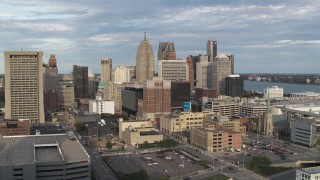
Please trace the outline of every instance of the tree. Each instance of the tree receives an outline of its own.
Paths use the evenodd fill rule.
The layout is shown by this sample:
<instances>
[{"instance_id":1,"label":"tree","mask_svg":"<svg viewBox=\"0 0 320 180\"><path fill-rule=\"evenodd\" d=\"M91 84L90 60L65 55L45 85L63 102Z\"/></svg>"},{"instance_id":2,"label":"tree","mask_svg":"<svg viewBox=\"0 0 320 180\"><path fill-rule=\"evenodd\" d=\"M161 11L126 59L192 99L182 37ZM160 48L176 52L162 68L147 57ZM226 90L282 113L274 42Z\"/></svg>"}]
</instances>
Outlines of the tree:
<instances>
[{"instance_id":1,"label":"tree","mask_svg":"<svg viewBox=\"0 0 320 180\"><path fill-rule=\"evenodd\" d=\"M108 149L112 149L113 145L109 140L106 144L106 148Z\"/></svg>"},{"instance_id":2,"label":"tree","mask_svg":"<svg viewBox=\"0 0 320 180\"><path fill-rule=\"evenodd\" d=\"M76 129L78 132L82 132L85 131L85 123L83 122L77 122L79 123L75 123L74 125Z\"/></svg>"}]
</instances>

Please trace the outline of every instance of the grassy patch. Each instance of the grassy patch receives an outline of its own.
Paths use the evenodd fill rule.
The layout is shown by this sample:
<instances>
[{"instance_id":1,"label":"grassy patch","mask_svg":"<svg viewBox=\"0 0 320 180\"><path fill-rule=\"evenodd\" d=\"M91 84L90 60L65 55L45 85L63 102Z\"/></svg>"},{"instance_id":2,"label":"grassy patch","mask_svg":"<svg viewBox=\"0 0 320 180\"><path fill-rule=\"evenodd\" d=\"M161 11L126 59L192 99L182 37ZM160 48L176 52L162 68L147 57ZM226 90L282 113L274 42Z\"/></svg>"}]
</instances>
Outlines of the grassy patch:
<instances>
[{"instance_id":1,"label":"grassy patch","mask_svg":"<svg viewBox=\"0 0 320 180\"><path fill-rule=\"evenodd\" d=\"M213 176L206 178L200 180L227 180L230 178L222 174L220 174L218 175Z\"/></svg>"},{"instance_id":2,"label":"grassy patch","mask_svg":"<svg viewBox=\"0 0 320 180\"><path fill-rule=\"evenodd\" d=\"M268 157L258 156L259 157L254 157L248 162L248 166L247 168L252 171L263 176L268 176L272 175L285 171L292 169L291 167L275 167L269 166L271 163L270 159Z\"/></svg>"},{"instance_id":3,"label":"grassy patch","mask_svg":"<svg viewBox=\"0 0 320 180\"><path fill-rule=\"evenodd\" d=\"M261 171L261 174L259 175L268 176L269 176L280 173L281 172L282 172L292 169L291 167L281 167L265 166L258 166Z\"/></svg>"},{"instance_id":4,"label":"grassy patch","mask_svg":"<svg viewBox=\"0 0 320 180\"><path fill-rule=\"evenodd\" d=\"M320 139L317 139L316 144L316 145L320 145Z\"/></svg>"}]
</instances>

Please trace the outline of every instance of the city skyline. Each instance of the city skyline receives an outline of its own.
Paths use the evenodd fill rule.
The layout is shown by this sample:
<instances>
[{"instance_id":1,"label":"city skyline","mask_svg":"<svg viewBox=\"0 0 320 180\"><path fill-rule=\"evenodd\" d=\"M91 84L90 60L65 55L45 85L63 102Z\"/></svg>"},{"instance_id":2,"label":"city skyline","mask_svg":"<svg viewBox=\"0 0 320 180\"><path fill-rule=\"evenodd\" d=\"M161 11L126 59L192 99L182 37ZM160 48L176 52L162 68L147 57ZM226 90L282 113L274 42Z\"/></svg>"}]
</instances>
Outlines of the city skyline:
<instances>
[{"instance_id":1,"label":"city skyline","mask_svg":"<svg viewBox=\"0 0 320 180\"><path fill-rule=\"evenodd\" d=\"M156 59L159 42L174 41L177 58L185 58L190 55L206 54L206 44L208 40L216 40L218 44L218 56L221 52L235 55L235 73L318 73L317 69L320 43L320 38L316 30L320 28L319 15L320 1L295 1L284 0L280 2L240 1L220 1L200 0L170 1L166 0L150 1L142 0L132 1L76 1L72 2L59 0L55 1L41 1L5 0L0 3L0 52L0 74L4 74L4 62L3 51L22 50L43 51L45 63L49 58L51 54L55 54L58 62L59 73L71 73L73 65L86 66L93 69L93 73L100 74L100 59L107 56L113 59L113 68L119 65L135 65L136 52L144 32L147 32L147 38L150 42Z\"/></svg>"}]
</instances>

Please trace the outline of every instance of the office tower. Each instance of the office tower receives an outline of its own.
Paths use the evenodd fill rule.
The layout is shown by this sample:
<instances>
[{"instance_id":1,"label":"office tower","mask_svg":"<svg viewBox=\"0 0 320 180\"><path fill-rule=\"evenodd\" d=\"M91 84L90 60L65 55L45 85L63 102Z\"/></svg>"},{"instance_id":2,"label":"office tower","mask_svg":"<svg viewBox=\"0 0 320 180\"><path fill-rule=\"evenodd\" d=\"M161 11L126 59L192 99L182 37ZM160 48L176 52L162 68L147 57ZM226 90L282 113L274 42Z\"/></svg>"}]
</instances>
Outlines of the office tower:
<instances>
[{"instance_id":1,"label":"office tower","mask_svg":"<svg viewBox=\"0 0 320 180\"><path fill-rule=\"evenodd\" d=\"M58 96L59 108L62 110L70 110L74 108L75 102L75 89L73 83L63 82L64 83L60 83L58 87Z\"/></svg>"},{"instance_id":2,"label":"office tower","mask_svg":"<svg viewBox=\"0 0 320 180\"><path fill-rule=\"evenodd\" d=\"M209 62L209 57L206 55L201 55L200 57L199 55L199 60L196 64L196 88L212 88L212 64L213 63Z\"/></svg>"},{"instance_id":3,"label":"office tower","mask_svg":"<svg viewBox=\"0 0 320 180\"><path fill-rule=\"evenodd\" d=\"M146 38L146 33L144 36L144 40L142 41L141 42L138 48L136 58L136 80L140 82L142 82L146 80L151 80L154 74L154 57L152 47L150 43Z\"/></svg>"},{"instance_id":4,"label":"office tower","mask_svg":"<svg viewBox=\"0 0 320 180\"><path fill-rule=\"evenodd\" d=\"M88 97L88 67L74 65L73 68L73 76L75 95L75 99L89 98Z\"/></svg>"},{"instance_id":5,"label":"office tower","mask_svg":"<svg viewBox=\"0 0 320 180\"><path fill-rule=\"evenodd\" d=\"M234 74L234 55L228 55L226 56L230 59L231 63L231 73Z\"/></svg>"},{"instance_id":6,"label":"office tower","mask_svg":"<svg viewBox=\"0 0 320 180\"><path fill-rule=\"evenodd\" d=\"M210 40L208 41L207 42L207 54L209 57L210 61L214 61L213 60L217 55L217 41Z\"/></svg>"},{"instance_id":7,"label":"office tower","mask_svg":"<svg viewBox=\"0 0 320 180\"><path fill-rule=\"evenodd\" d=\"M160 117L162 114L171 112L171 81L165 80L161 78L153 78L153 80L148 80L144 82L143 89L143 118L153 120Z\"/></svg>"},{"instance_id":8,"label":"office tower","mask_svg":"<svg viewBox=\"0 0 320 180\"><path fill-rule=\"evenodd\" d=\"M170 80L174 81L178 80L189 81L189 68L186 60L159 60L158 63L158 76L164 79L165 80Z\"/></svg>"},{"instance_id":9,"label":"office tower","mask_svg":"<svg viewBox=\"0 0 320 180\"><path fill-rule=\"evenodd\" d=\"M190 102L190 93L191 95L190 86L190 82L188 81L172 81L171 84L171 106L172 110L183 110L183 106L184 102Z\"/></svg>"},{"instance_id":10,"label":"office tower","mask_svg":"<svg viewBox=\"0 0 320 180\"><path fill-rule=\"evenodd\" d=\"M216 89L218 95L225 95L225 78L230 75L231 75L231 69L232 71L231 65L231 61L225 54L221 53L219 56L215 57L212 63L212 88Z\"/></svg>"},{"instance_id":11,"label":"office tower","mask_svg":"<svg viewBox=\"0 0 320 180\"><path fill-rule=\"evenodd\" d=\"M211 98L216 98L217 96L217 94L216 89L202 88L196 88L194 89L195 93L195 101L202 101L203 96L204 97Z\"/></svg>"},{"instance_id":12,"label":"office tower","mask_svg":"<svg viewBox=\"0 0 320 180\"><path fill-rule=\"evenodd\" d=\"M239 76L241 75L229 75L229 76L225 78L225 85L226 89L225 91L227 96L238 97L243 97L244 87L244 81L242 77Z\"/></svg>"},{"instance_id":13,"label":"office tower","mask_svg":"<svg viewBox=\"0 0 320 180\"><path fill-rule=\"evenodd\" d=\"M95 76L92 72L92 69L88 69L88 95L90 99L94 99L95 98L95 94L96 90L95 85L96 81L95 83L96 78L95 80Z\"/></svg>"},{"instance_id":14,"label":"office tower","mask_svg":"<svg viewBox=\"0 0 320 180\"><path fill-rule=\"evenodd\" d=\"M188 71L189 79L188 77L190 84L190 90L192 91L194 90L195 80L194 74L195 70L194 64L192 59L193 58L189 56L189 58L188 56L186 62L188 66Z\"/></svg>"},{"instance_id":15,"label":"office tower","mask_svg":"<svg viewBox=\"0 0 320 180\"><path fill-rule=\"evenodd\" d=\"M136 116L138 111L138 99L143 99L143 88L127 87L121 92L122 96L123 97L121 98L126 100L122 102L122 108L123 112L124 112L129 116Z\"/></svg>"},{"instance_id":16,"label":"office tower","mask_svg":"<svg viewBox=\"0 0 320 180\"><path fill-rule=\"evenodd\" d=\"M112 59L110 58L102 58L101 61L101 81L105 82L106 84L108 81L112 81Z\"/></svg>"},{"instance_id":17,"label":"office tower","mask_svg":"<svg viewBox=\"0 0 320 180\"><path fill-rule=\"evenodd\" d=\"M114 71L114 83L129 83L131 79L131 76L132 68L128 68L127 66L123 66L119 65L121 66L116 67Z\"/></svg>"},{"instance_id":18,"label":"office tower","mask_svg":"<svg viewBox=\"0 0 320 180\"><path fill-rule=\"evenodd\" d=\"M43 66L44 78L43 76L44 86L44 110L47 111L55 112L59 110L58 95L57 89L58 87L58 74L57 61L55 55L56 54L50 54L50 56L47 66L45 63Z\"/></svg>"},{"instance_id":19,"label":"office tower","mask_svg":"<svg viewBox=\"0 0 320 180\"><path fill-rule=\"evenodd\" d=\"M158 55L158 60L176 60L176 54L174 46L174 43L172 42L159 42Z\"/></svg>"},{"instance_id":20,"label":"office tower","mask_svg":"<svg viewBox=\"0 0 320 180\"><path fill-rule=\"evenodd\" d=\"M43 74L42 70L43 62L43 52L35 51L4 51L5 67L5 119L29 119L33 123L44 123L45 121L44 115L43 84Z\"/></svg>"}]
</instances>

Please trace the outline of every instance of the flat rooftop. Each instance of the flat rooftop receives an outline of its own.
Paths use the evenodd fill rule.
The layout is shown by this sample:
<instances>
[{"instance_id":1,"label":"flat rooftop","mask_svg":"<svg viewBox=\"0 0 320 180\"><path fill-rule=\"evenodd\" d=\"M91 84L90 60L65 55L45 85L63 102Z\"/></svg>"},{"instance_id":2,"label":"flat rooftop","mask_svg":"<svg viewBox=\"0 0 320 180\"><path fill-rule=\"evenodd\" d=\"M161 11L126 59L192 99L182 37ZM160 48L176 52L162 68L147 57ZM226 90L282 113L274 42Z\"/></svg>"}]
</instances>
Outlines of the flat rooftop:
<instances>
[{"instance_id":1,"label":"flat rooftop","mask_svg":"<svg viewBox=\"0 0 320 180\"><path fill-rule=\"evenodd\" d=\"M6 136L0 139L0 166L20 165L27 164L34 164L39 163L64 161L64 162L68 163L84 161L89 161L90 159L88 155L84 149L78 141L79 140L70 140L66 134L56 134L52 135L38 135L16 136Z\"/></svg>"},{"instance_id":2,"label":"flat rooftop","mask_svg":"<svg viewBox=\"0 0 320 180\"><path fill-rule=\"evenodd\" d=\"M320 166L315 166L317 167L303 168L299 170L310 174L319 173L320 173Z\"/></svg>"}]
</instances>

